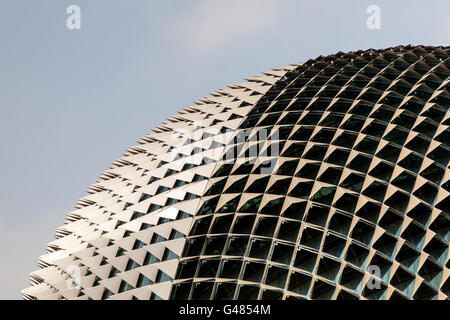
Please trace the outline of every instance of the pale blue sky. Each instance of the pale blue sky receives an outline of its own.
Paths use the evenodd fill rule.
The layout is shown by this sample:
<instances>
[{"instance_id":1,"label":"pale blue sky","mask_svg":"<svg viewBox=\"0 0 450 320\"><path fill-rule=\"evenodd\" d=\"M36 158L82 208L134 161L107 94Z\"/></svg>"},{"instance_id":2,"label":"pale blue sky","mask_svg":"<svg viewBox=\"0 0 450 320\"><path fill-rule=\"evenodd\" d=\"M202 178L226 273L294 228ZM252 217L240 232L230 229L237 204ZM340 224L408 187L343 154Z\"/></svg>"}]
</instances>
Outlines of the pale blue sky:
<instances>
[{"instance_id":1,"label":"pale blue sky","mask_svg":"<svg viewBox=\"0 0 450 320\"><path fill-rule=\"evenodd\" d=\"M446 0L413 1L353 0L340 1L258 0L1 0L0 6L0 164L2 181L0 187L0 299L18 299L20 290L28 285L28 273L37 268L36 258L45 252L46 243L52 240L55 229L62 224L66 213L72 210L76 201L107 167L141 136L173 114L212 91L269 69L340 51L387 47L402 44L450 45L450 2ZM381 7L381 30L369 30L366 26L366 9L371 3ZM66 29L66 8L72 4L81 6L81 30Z\"/></svg>"}]
</instances>

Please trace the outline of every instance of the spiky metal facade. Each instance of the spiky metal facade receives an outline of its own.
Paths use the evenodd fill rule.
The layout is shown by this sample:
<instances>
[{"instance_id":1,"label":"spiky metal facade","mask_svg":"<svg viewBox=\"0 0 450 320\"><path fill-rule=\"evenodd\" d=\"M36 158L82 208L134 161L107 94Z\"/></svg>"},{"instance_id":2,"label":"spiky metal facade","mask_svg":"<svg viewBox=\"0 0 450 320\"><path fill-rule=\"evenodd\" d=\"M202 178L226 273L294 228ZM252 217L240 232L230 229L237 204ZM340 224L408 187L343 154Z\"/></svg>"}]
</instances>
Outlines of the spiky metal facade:
<instances>
[{"instance_id":1,"label":"spiky metal facade","mask_svg":"<svg viewBox=\"0 0 450 320\"><path fill-rule=\"evenodd\" d=\"M337 53L271 71L218 91L186 108L141 139L108 169L78 203L76 210L68 214L66 224L57 230L56 239L48 245L48 253L38 258L41 270L31 273L32 286L22 291L25 299L394 299L447 299L449 294L450 132L450 47L399 46L387 49Z\"/></svg>"}]
</instances>

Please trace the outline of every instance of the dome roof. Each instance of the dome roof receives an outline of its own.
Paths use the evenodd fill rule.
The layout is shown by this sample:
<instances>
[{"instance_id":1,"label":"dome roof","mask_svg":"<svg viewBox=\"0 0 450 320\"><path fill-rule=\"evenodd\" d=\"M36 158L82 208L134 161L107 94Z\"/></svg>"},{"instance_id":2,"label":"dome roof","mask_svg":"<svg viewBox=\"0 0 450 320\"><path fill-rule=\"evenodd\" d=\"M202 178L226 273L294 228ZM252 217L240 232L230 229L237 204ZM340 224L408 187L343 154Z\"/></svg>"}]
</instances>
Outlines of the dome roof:
<instances>
[{"instance_id":1,"label":"dome roof","mask_svg":"<svg viewBox=\"0 0 450 320\"><path fill-rule=\"evenodd\" d=\"M217 91L187 107L142 138L107 170L67 216L66 223L56 231L56 239L48 245L48 253L38 259L42 269L31 273L32 286L22 291L24 299L444 299L449 296L450 146L450 47L399 46L387 49L339 53L276 69Z\"/></svg>"}]
</instances>

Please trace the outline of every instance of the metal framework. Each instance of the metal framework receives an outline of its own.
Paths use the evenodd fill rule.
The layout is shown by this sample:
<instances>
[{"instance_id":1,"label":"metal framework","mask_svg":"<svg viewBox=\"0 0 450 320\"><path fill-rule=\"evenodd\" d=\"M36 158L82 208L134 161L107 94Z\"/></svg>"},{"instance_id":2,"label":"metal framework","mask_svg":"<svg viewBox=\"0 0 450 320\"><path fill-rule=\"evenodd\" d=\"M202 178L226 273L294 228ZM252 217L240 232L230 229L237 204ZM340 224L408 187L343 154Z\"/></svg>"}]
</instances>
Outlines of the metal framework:
<instances>
[{"instance_id":1,"label":"metal framework","mask_svg":"<svg viewBox=\"0 0 450 320\"><path fill-rule=\"evenodd\" d=\"M386 49L340 53L273 70L218 91L186 108L141 139L108 169L77 204L76 210L68 214L66 223L56 231L56 240L48 244L48 253L38 259L41 270L31 273L32 286L21 292L26 299L449 299L450 134L450 47L399 46Z\"/></svg>"}]
</instances>

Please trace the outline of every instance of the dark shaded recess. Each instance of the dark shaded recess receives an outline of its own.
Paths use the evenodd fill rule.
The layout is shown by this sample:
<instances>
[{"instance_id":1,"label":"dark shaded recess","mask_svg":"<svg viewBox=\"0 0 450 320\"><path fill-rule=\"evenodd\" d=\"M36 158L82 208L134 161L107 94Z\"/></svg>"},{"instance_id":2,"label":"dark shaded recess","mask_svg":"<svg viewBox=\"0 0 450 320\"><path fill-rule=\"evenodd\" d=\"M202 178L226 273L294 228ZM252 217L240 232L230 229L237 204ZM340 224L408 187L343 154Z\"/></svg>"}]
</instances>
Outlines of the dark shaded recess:
<instances>
[{"instance_id":1,"label":"dark shaded recess","mask_svg":"<svg viewBox=\"0 0 450 320\"><path fill-rule=\"evenodd\" d=\"M206 234L208 231L211 224L212 218L212 216L206 216L208 217L201 218L196 220L191 230L190 235L199 235Z\"/></svg>"},{"instance_id":2,"label":"dark shaded recess","mask_svg":"<svg viewBox=\"0 0 450 320\"><path fill-rule=\"evenodd\" d=\"M206 246L205 248L204 255L218 255L222 254L223 249L226 241L226 237L225 235L223 236L209 237L206 242Z\"/></svg>"},{"instance_id":3,"label":"dark shaded recess","mask_svg":"<svg viewBox=\"0 0 450 320\"><path fill-rule=\"evenodd\" d=\"M283 292L279 291L271 290L267 289L263 289L261 300L282 300Z\"/></svg>"},{"instance_id":4,"label":"dark shaded recess","mask_svg":"<svg viewBox=\"0 0 450 320\"><path fill-rule=\"evenodd\" d=\"M339 237L329 232L326 236L323 248L322 251L338 258L341 258L343 250L344 250L346 242L346 238Z\"/></svg>"},{"instance_id":5,"label":"dark shaded recess","mask_svg":"<svg viewBox=\"0 0 450 320\"><path fill-rule=\"evenodd\" d=\"M323 234L323 232L319 230L311 228L305 228L302 233L300 244L313 248L318 250L320 247Z\"/></svg>"},{"instance_id":6,"label":"dark shaded recess","mask_svg":"<svg viewBox=\"0 0 450 320\"><path fill-rule=\"evenodd\" d=\"M227 248L225 253L226 255L235 256L243 256L247 248L248 241L249 237L247 236L233 236L229 238Z\"/></svg>"},{"instance_id":7,"label":"dark shaded recess","mask_svg":"<svg viewBox=\"0 0 450 320\"><path fill-rule=\"evenodd\" d=\"M443 238L449 241L450 235L450 221L449 217L443 214L440 214L433 222L429 227L431 230L435 232ZM424 216L428 215L426 214L431 214L431 211L425 211L424 209ZM430 210L432 209L428 208L426 209Z\"/></svg>"},{"instance_id":8,"label":"dark shaded recess","mask_svg":"<svg viewBox=\"0 0 450 320\"><path fill-rule=\"evenodd\" d=\"M354 148L355 150L366 153L372 155L374 154L379 144L379 141L375 139L367 137L364 137Z\"/></svg>"},{"instance_id":9,"label":"dark shaded recess","mask_svg":"<svg viewBox=\"0 0 450 320\"><path fill-rule=\"evenodd\" d=\"M235 215L231 214L229 215L219 216L215 216L210 233L213 234L228 233L230 229L231 224Z\"/></svg>"},{"instance_id":10,"label":"dark shaded recess","mask_svg":"<svg viewBox=\"0 0 450 320\"><path fill-rule=\"evenodd\" d=\"M313 287L311 297L312 299L321 300L330 300L333 296L335 290L335 286L329 283L316 279L316 280Z\"/></svg>"},{"instance_id":11,"label":"dark shaded recess","mask_svg":"<svg viewBox=\"0 0 450 320\"><path fill-rule=\"evenodd\" d=\"M311 285L312 277L306 274L300 272L292 271L289 281L288 290L303 295L308 295L309 289Z\"/></svg>"},{"instance_id":12,"label":"dark shaded recess","mask_svg":"<svg viewBox=\"0 0 450 320\"><path fill-rule=\"evenodd\" d=\"M266 259L268 255L270 248L271 244L271 240L267 239L265 239L253 238L251 241L249 253L249 257L260 259Z\"/></svg>"},{"instance_id":13,"label":"dark shaded recess","mask_svg":"<svg viewBox=\"0 0 450 320\"><path fill-rule=\"evenodd\" d=\"M296 143L292 143L285 151L281 153L281 157L290 157L299 158L302 156L304 148L305 148L305 143L297 142Z\"/></svg>"},{"instance_id":14,"label":"dark shaded recess","mask_svg":"<svg viewBox=\"0 0 450 320\"><path fill-rule=\"evenodd\" d=\"M254 234L264 236L270 237L273 236L278 220L277 218L265 217L264 217L259 218Z\"/></svg>"},{"instance_id":15,"label":"dark shaded recess","mask_svg":"<svg viewBox=\"0 0 450 320\"><path fill-rule=\"evenodd\" d=\"M246 215L242 216L237 217L232 230L231 232L237 234L250 234L253 228L254 223L256 215Z\"/></svg>"},{"instance_id":16,"label":"dark shaded recess","mask_svg":"<svg viewBox=\"0 0 450 320\"><path fill-rule=\"evenodd\" d=\"M343 170L342 168L337 168L331 167L327 169L326 170L326 171L322 173L318 180L329 184L336 185L337 185L339 181Z\"/></svg>"},{"instance_id":17,"label":"dark shaded recess","mask_svg":"<svg viewBox=\"0 0 450 320\"><path fill-rule=\"evenodd\" d=\"M171 294L171 300L187 300L189 297L192 285L192 281L183 281L185 282L178 283L173 286Z\"/></svg>"},{"instance_id":18,"label":"dark shaded recess","mask_svg":"<svg viewBox=\"0 0 450 320\"><path fill-rule=\"evenodd\" d=\"M381 208L382 207L378 204L373 202L367 202L356 212L356 216L358 216L368 221L373 223L377 223L378 221L379 216Z\"/></svg>"},{"instance_id":19,"label":"dark shaded recess","mask_svg":"<svg viewBox=\"0 0 450 320\"><path fill-rule=\"evenodd\" d=\"M342 187L352 191L359 192L360 192L364 182L365 178L363 175L359 175L354 173L352 173L339 185Z\"/></svg>"},{"instance_id":20,"label":"dark shaded recess","mask_svg":"<svg viewBox=\"0 0 450 320\"><path fill-rule=\"evenodd\" d=\"M237 284L233 282L221 282L216 285L216 290L215 294L214 299L219 300L231 300L233 299Z\"/></svg>"},{"instance_id":21,"label":"dark shaded recess","mask_svg":"<svg viewBox=\"0 0 450 320\"><path fill-rule=\"evenodd\" d=\"M324 227L327 221L328 217L330 213L330 207L322 206L314 204L312 204L309 209L305 221L318 226Z\"/></svg>"},{"instance_id":22,"label":"dark shaded recess","mask_svg":"<svg viewBox=\"0 0 450 320\"><path fill-rule=\"evenodd\" d=\"M348 234L350 227L352 219L351 217L346 214L338 212L335 212L331 218L329 224L328 228L331 230L341 234L345 236Z\"/></svg>"},{"instance_id":23,"label":"dark shaded recess","mask_svg":"<svg viewBox=\"0 0 450 320\"><path fill-rule=\"evenodd\" d=\"M222 268L220 273L219 276L220 278L224 278L237 279L239 276L242 267L242 263L243 263L242 259L224 259L222 264Z\"/></svg>"},{"instance_id":24,"label":"dark shaded recess","mask_svg":"<svg viewBox=\"0 0 450 320\"><path fill-rule=\"evenodd\" d=\"M214 285L214 281L204 281L202 282L198 282L194 283L193 288L192 299L195 300L210 300Z\"/></svg>"},{"instance_id":25,"label":"dark shaded recess","mask_svg":"<svg viewBox=\"0 0 450 320\"><path fill-rule=\"evenodd\" d=\"M353 242L352 242L348 248L347 251L346 255L345 260L353 264L358 267L362 267L364 263L365 263L369 253L369 250Z\"/></svg>"},{"instance_id":26,"label":"dark shaded recess","mask_svg":"<svg viewBox=\"0 0 450 320\"><path fill-rule=\"evenodd\" d=\"M272 265L269 265L267 270L267 274L265 282L268 286L269 285L282 289L285 287L288 274L288 269Z\"/></svg>"},{"instance_id":27,"label":"dark shaded recess","mask_svg":"<svg viewBox=\"0 0 450 320\"><path fill-rule=\"evenodd\" d=\"M307 200L309 197L313 186L313 182L300 182L290 191L289 196Z\"/></svg>"},{"instance_id":28,"label":"dark shaded recess","mask_svg":"<svg viewBox=\"0 0 450 320\"><path fill-rule=\"evenodd\" d=\"M248 176L246 176L236 181L223 192L226 193L242 193L246 184L247 180L248 180Z\"/></svg>"},{"instance_id":29,"label":"dark shaded recess","mask_svg":"<svg viewBox=\"0 0 450 320\"><path fill-rule=\"evenodd\" d=\"M291 260L292 260L293 255L294 247L295 246L286 244L276 242L273 247L273 253L272 251L271 261L282 263L286 265L289 265Z\"/></svg>"},{"instance_id":30,"label":"dark shaded recess","mask_svg":"<svg viewBox=\"0 0 450 320\"><path fill-rule=\"evenodd\" d=\"M247 202L243 204L241 208L240 207L239 212L250 213L257 213L262 199L262 195L261 195L248 200Z\"/></svg>"},{"instance_id":31,"label":"dark shaded recess","mask_svg":"<svg viewBox=\"0 0 450 320\"><path fill-rule=\"evenodd\" d=\"M270 215L274 215L276 216L280 215L282 207L283 207L284 199L286 198L277 198L279 199L274 199L270 201L262 208L261 213L262 214Z\"/></svg>"},{"instance_id":32,"label":"dark shaded recess","mask_svg":"<svg viewBox=\"0 0 450 320\"><path fill-rule=\"evenodd\" d=\"M306 201L301 201L303 202L297 202L290 205L283 213L283 217L289 218L291 219L302 220L305 212L307 203Z\"/></svg>"},{"instance_id":33,"label":"dark shaded recess","mask_svg":"<svg viewBox=\"0 0 450 320\"><path fill-rule=\"evenodd\" d=\"M277 237L280 239L292 242L296 242L299 232L300 226L300 222L292 221L287 221L285 220L281 222L278 233Z\"/></svg>"},{"instance_id":34,"label":"dark shaded recess","mask_svg":"<svg viewBox=\"0 0 450 320\"><path fill-rule=\"evenodd\" d=\"M364 275L363 273L356 269L347 265L348 266L345 266L342 272L339 283L344 286L354 291L356 291L362 282Z\"/></svg>"},{"instance_id":35,"label":"dark shaded recess","mask_svg":"<svg viewBox=\"0 0 450 320\"><path fill-rule=\"evenodd\" d=\"M251 262L247 261L244 267L243 280L259 283L261 282L265 267L265 264L260 262Z\"/></svg>"},{"instance_id":36,"label":"dark shaded recess","mask_svg":"<svg viewBox=\"0 0 450 320\"><path fill-rule=\"evenodd\" d=\"M198 211L198 214L196 215L203 215L210 214L214 213L215 210L220 197L218 196L216 197L215 197L205 201Z\"/></svg>"},{"instance_id":37,"label":"dark shaded recess","mask_svg":"<svg viewBox=\"0 0 450 320\"><path fill-rule=\"evenodd\" d=\"M343 166L346 164L350 151L341 149L337 149L331 153L325 161L329 163L334 164L341 166Z\"/></svg>"},{"instance_id":38,"label":"dark shaded recess","mask_svg":"<svg viewBox=\"0 0 450 320\"><path fill-rule=\"evenodd\" d=\"M249 193L264 193L265 191L270 178L270 176L267 176L256 180L247 188L246 192Z\"/></svg>"},{"instance_id":39,"label":"dark shaded recess","mask_svg":"<svg viewBox=\"0 0 450 320\"><path fill-rule=\"evenodd\" d=\"M260 289L259 286L253 285L240 285L239 287L239 291L237 299L240 300L255 300L258 298L259 290Z\"/></svg>"},{"instance_id":40,"label":"dark shaded recess","mask_svg":"<svg viewBox=\"0 0 450 320\"><path fill-rule=\"evenodd\" d=\"M323 277L332 281L334 281L336 278L338 274L340 266L340 262L333 259L332 259L322 256L319 262L318 268L317 270L317 274Z\"/></svg>"},{"instance_id":41,"label":"dark shaded recess","mask_svg":"<svg viewBox=\"0 0 450 320\"><path fill-rule=\"evenodd\" d=\"M318 163L308 163L303 166L296 175L296 177L304 178L307 179L315 180L315 179L320 168L321 164L317 162Z\"/></svg>"},{"instance_id":42,"label":"dark shaded recess","mask_svg":"<svg viewBox=\"0 0 450 320\"><path fill-rule=\"evenodd\" d=\"M215 278L218 270L220 259L218 258L212 258L210 259L204 259L200 260L200 264L199 269L197 276L199 278Z\"/></svg>"},{"instance_id":43,"label":"dark shaded recess","mask_svg":"<svg viewBox=\"0 0 450 320\"><path fill-rule=\"evenodd\" d=\"M401 174L391 181L391 185L392 184L408 192L411 192L414 186L416 178L416 176L404 170Z\"/></svg>"},{"instance_id":44,"label":"dark shaded recess","mask_svg":"<svg viewBox=\"0 0 450 320\"><path fill-rule=\"evenodd\" d=\"M221 207L217 212L220 213L232 213L237 211L237 207L239 203L241 195L238 196L230 200Z\"/></svg>"},{"instance_id":45,"label":"dark shaded recess","mask_svg":"<svg viewBox=\"0 0 450 320\"><path fill-rule=\"evenodd\" d=\"M202 236L203 237L197 237L188 239L185 246L183 254L184 257L197 256L201 254L205 240L206 237Z\"/></svg>"},{"instance_id":46,"label":"dark shaded recess","mask_svg":"<svg viewBox=\"0 0 450 320\"><path fill-rule=\"evenodd\" d=\"M287 192L289 187L292 180L292 178L288 178L286 179L282 179L277 181L268 189L267 193L274 194L282 195L286 195Z\"/></svg>"},{"instance_id":47,"label":"dark shaded recess","mask_svg":"<svg viewBox=\"0 0 450 320\"><path fill-rule=\"evenodd\" d=\"M187 260L181 261L178 267L176 279L182 279L193 278L195 275L199 259L191 259Z\"/></svg>"}]
</instances>

